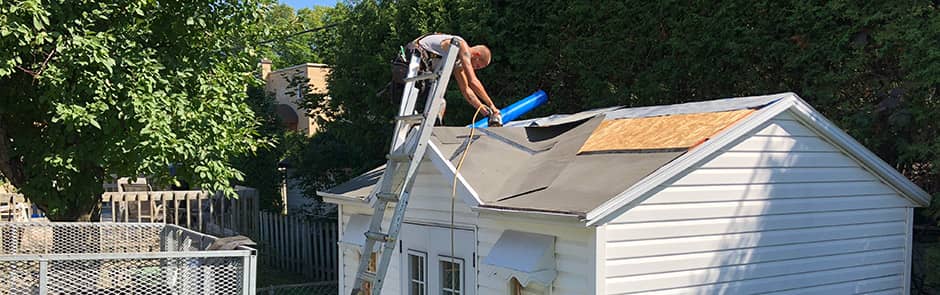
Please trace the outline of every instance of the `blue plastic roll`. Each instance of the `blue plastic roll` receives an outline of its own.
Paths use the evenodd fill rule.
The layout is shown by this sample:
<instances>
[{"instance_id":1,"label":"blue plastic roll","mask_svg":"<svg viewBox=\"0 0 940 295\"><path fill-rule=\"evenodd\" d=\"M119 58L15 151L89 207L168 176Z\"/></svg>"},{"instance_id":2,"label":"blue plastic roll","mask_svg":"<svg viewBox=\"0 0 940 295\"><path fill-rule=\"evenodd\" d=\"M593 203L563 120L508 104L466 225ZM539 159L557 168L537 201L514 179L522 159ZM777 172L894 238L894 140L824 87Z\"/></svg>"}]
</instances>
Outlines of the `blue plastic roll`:
<instances>
[{"instance_id":1,"label":"blue plastic roll","mask_svg":"<svg viewBox=\"0 0 940 295\"><path fill-rule=\"evenodd\" d=\"M503 124L510 122L519 117L527 113L537 107L547 102L548 98L547 94L542 90L538 90L532 94L500 110L502 117ZM489 119L485 118L474 123L471 127L478 128L487 128Z\"/></svg>"}]
</instances>

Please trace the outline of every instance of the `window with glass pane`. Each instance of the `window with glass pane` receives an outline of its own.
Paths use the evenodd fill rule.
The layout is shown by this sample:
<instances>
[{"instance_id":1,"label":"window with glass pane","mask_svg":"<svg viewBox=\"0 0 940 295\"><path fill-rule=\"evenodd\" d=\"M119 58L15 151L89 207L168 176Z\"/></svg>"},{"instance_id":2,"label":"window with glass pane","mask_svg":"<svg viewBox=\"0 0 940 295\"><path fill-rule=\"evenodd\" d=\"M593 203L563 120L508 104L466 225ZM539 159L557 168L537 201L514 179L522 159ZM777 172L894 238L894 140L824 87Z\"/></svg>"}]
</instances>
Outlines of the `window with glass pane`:
<instances>
[{"instance_id":1,"label":"window with glass pane","mask_svg":"<svg viewBox=\"0 0 940 295\"><path fill-rule=\"evenodd\" d=\"M441 295L456 295L462 293L462 260L459 259L443 258L440 262L441 274Z\"/></svg>"},{"instance_id":2,"label":"window with glass pane","mask_svg":"<svg viewBox=\"0 0 940 295\"><path fill-rule=\"evenodd\" d=\"M410 272L409 294L414 295L426 295L426 259L424 253L410 252L409 250L409 274Z\"/></svg>"}]
</instances>

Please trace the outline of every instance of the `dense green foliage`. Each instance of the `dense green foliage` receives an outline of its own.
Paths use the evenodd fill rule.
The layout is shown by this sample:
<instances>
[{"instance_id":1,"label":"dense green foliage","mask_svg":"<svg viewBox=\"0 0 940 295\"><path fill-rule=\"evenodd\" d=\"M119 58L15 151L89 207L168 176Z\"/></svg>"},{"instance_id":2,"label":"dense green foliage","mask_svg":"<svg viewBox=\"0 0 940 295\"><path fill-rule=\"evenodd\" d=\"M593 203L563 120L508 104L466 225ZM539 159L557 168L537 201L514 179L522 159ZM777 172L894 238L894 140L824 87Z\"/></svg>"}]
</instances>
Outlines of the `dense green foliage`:
<instances>
[{"instance_id":1,"label":"dense green foliage","mask_svg":"<svg viewBox=\"0 0 940 295\"><path fill-rule=\"evenodd\" d=\"M619 1L435 1L429 0L365 1L343 9L348 24L338 28L340 52L336 55L330 85L334 115L341 119L328 127L323 149L350 151L313 165L310 185L329 185L324 172L348 171L350 176L381 163L395 106L387 97L374 95L389 81L388 62L404 43L427 31L452 32L463 36L471 43L489 44L494 54L491 66L477 73L498 105L503 106L540 88L549 92L550 102L529 116L576 112L587 109L615 105L637 106L794 91L936 197L940 191L940 139L938 135L940 75L940 9L934 1L883 2L832 1L822 5L800 1L729 2ZM473 113L450 87L447 125L465 125Z\"/></svg>"},{"instance_id":2,"label":"dense green foliage","mask_svg":"<svg viewBox=\"0 0 940 295\"><path fill-rule=\"evenodd\" d=\"M89 219L98 203L103 181L113 176L151 175L167 184L182 179L205 189L232 192L228 180L241 178L241 173L229 164L232 157L252 151L260 144L254 114L245 102L246 86L256 80L251 74L257 62L253 46L265 36L260 20L266 4L257 1L162 1L140 0L108 1L68 0L0 0L0 174L55 219ZM177 178L169 178L167 166L177 164Z\"/></svg>"},{"instance_id":3,"label":"dense green foliage","mask_svg":"<svg viewBox=\"0 0 940 295\"><path fill-rule=\"evenodd\" d=\"M322 63L335 58L335 42L338 38L335 30L329 28L318 30L316 29L338 24L338 16L333 12L342 11L333 8L320 6L295 10L291 7L283 4L274 6L264 14L263 22L267 23L267 31L270 38L261 43L258 47L259 55L271 60L275 69L287 67L304 63Z\"/></svg>"}]
</instances>

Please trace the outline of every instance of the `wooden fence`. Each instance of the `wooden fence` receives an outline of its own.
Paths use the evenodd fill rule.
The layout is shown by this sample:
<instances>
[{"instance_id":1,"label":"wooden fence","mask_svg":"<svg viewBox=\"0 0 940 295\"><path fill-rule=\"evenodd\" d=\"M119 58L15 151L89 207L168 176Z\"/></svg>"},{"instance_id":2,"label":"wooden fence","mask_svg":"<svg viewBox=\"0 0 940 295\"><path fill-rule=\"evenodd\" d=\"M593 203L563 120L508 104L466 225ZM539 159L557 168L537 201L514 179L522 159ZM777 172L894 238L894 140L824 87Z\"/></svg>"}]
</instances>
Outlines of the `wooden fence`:
<instances>
[{"instance_id":1,"label":"wooden fence","mask_svg":"<svg viewBox=\"0 0 940 295\"><path fill-rule=\"evenodd\" d=\"M150 191L128 192L105 192L101 198L101 222L158 222L178 225L201 232L215 235L228 236L240 234L255 239L258 235L258 225L260 207L257 190L240 186L235 188L238 198L226 198L222 194L200 191ZM0 221L28 221L32 213L32 204L22 194L0 193Z\"/></svg>"},{"instance_id":2,"label":"wooden fence","mask_svg":"<svg viewBox=\"0 0 940 295\"><path fill-rule=\"evenodd\" d=\"M15 221L19 222L28 221L32 213L32 204L22 194L6 193L0 193L0 221L6 221L10 222Z\"/></svg>"},{"instance_id":3,"label":"wooden fence","mask_svg":"<svg viewBox=\"0 0 940 295\"><path fill-rule=\"evenodd\" d=\"M244 235L256 240L258 233L258 219L260 208L257 190L246 187L236 187L237 198L228 198L219 193L212 193L201 191L152 191L130 192L105 192L102 197L102 221L127 222L163 222L177 225L201 232L221 236Z\"/></svg>"},{"instance_id":4,"label":"wooden fence","mask_svg":"<svg viewBox=\"0 0 940 295\"><path fill-rule=\"evenodd\" d=\"M315 219L311 220L300 216L287 216L275 213L260 212L260 235L258 239L259 243L259 262L268 266L301 274L315 281L330 281L337 280L338 258L338 247L337 243L338 231L337 221L332 219Z\"/></svg>"}]
</instances>

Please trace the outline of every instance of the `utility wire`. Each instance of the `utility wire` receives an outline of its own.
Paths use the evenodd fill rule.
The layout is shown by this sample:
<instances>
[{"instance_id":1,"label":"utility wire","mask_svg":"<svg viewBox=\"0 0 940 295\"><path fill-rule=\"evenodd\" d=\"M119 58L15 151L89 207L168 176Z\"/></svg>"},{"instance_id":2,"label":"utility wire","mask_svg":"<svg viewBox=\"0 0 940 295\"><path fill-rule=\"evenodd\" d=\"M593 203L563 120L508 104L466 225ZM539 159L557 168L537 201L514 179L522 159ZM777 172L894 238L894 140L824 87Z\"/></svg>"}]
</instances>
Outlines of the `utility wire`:
<instances>
[{"instance_id":1,"label":"utility wire","mask_svg":"<svg viewBox=\"0 0 940 295\"><path fill-rule=\"evenodd\" d=\"M310 33L327 29L335 27L345 22L341 21L336 23L335 23L298 32L289 34L281 37L268 40L257 43L260 45L289 39L289 38L300 35Z\"/></svg>"}]
</instances>

